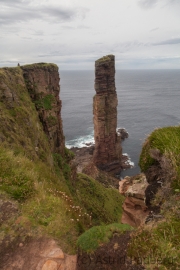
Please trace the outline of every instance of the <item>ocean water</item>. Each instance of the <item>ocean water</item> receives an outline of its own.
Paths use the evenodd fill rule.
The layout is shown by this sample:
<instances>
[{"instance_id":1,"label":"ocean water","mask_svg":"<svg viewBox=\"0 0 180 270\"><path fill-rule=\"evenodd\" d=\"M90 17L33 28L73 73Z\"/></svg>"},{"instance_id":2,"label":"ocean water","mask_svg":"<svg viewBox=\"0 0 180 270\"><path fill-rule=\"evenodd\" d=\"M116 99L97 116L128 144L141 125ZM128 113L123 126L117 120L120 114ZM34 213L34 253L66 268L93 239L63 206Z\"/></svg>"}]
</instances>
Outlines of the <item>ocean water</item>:
<instances>
[{"instance_id":1,"label":"ocean water","mask_svg":"<svg viewBox=\"0 0 180 270\"><path fill-rule=\"evenodd\" d=\"M123 127L129 132L129 138L122 143L123 153L127 153L134 164L134 168L123 171L121 175L123 177L126 175L133 175L141 171L138 165L139 157L144 140L155 128L169 126L180 125L180 70L118 70L115 77L116 83L116 89L118 97L118 127ZM94 86L94 71L60 71L60 82L61 88L60 97L62 101L62 114L64 134L66 139L66 146L69 148L73 146L83 147L88 142L93 142L93 97L95 93Z\"/></svg>"}]
</instances>

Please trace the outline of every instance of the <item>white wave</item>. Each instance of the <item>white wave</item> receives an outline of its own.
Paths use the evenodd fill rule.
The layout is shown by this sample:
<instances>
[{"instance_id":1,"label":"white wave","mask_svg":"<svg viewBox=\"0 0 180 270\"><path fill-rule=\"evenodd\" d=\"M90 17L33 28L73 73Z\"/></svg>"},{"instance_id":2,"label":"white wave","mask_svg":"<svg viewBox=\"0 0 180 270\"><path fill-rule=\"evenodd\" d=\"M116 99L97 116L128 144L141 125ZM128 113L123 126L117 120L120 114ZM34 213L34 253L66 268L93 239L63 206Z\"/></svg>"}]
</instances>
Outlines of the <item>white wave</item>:
<instances>
[{"instance_id":1,"label":"white wave","mask_svg":"<svg viewBox=\"0 0 180 270\"><path fill-rule=\"evenodd\" d=\"M94 138L93 134L89 134L91 135L81 136L72 140L67 141L66 143L66 147L69 149L73 147L76 147L81 148L86 146L87 147L89 146L86 144L94 144L95 142L94 143Z\"/></svg>"},{"instance_id":2,"label":"white wave","mask_svg":"<svg viewBox=\"0 0 180 270\"><path fill-rule=\"evenodd\" d=\"M120 129L125 130L127 134L129 134L126 129L127 128L121 127L117 127L116 130L117 132L119 128Z\"/></svg>"},{"instance_id":3,"label":"white wave","mask_svg":"<svg viewBox=\"0 0 180 270\"><path fill-rule=\"evenodd\" d=\"M127 153L123 153L122 155L127 157L128 159L129 160L125 161L125 165L126 164L131 166L131 168L134 167L135 163L134 165L134 162L131 161L131 159Z\"/></svg>"},{"instance_id":4,"label":"white wave","mask_svg":"<svg viewBox=\"0 0 180 270\"><path fill-rule=\"evenodd\" d=\"M134 167L134 162L133 162L130 160L126 161L125 163L131 166L132 167Z\"/></svg>"}]
</instances>

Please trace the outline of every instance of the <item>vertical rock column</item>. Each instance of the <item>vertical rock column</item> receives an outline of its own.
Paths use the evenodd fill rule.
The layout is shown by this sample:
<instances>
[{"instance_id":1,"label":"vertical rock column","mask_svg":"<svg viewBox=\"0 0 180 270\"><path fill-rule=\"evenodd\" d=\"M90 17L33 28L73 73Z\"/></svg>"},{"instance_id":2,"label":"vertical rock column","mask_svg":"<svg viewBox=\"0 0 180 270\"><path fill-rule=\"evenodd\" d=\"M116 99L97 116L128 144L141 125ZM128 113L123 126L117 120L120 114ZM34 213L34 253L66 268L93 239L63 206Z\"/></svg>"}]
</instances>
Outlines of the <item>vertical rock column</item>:
<instances>
[{"instance_id":1,"label":"vertical rock column","mask_svg":"<svg viewBox=\"0 0 180 270\"><path fill-rule=\"evenodd\" d=\"M115 58L112 54L98 59L95 63L95 88L96 94L93 99L94 128L95 149L93 155L93 160L96 165L101 169L108 171L120 170L122 152L121 143L120 145L121 140L120 136L118 136L116 132L117 124L117 106L118 102L115 84Z\"/></svg>"}]
</instances>

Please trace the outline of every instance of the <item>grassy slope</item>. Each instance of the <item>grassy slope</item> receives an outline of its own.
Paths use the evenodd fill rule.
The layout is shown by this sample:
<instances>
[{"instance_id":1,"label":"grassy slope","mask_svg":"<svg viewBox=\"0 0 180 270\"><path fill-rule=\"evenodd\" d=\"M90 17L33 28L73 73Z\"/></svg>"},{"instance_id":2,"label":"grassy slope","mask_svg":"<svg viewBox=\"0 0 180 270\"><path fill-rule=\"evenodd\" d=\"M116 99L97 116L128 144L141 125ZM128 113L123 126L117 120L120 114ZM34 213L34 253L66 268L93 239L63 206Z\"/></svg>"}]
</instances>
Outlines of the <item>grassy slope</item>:
<instances>
[{"instance_id":1,"label":"grassy slope","mask_svg":"<svg viewBox=\"0 0 180 270\"><path fill-rule=\"evenodd\" d=\"M167 182L171 183L172 192L171 196L163 197L163 203L161 207L161 213L166 219L158 223L153 226L146 226L143 228L139 228L135 233L129 248L129 255L132 257L144 259L144 262L147 268L145 269L153 269L159 265L159 269L180 269L180 246L179 242L180 238L180 194L179 196L180 188L180 127L165 127L153 131L145 141L141 154L139 163L142 171L146 172L150 166L157 163L150 153L152 149L158 149L162 155L164 155L169 161L174 172L173 177L168 179ZM159 192L154 200L158 200Z\"/></svg>"},{"instance_id":2,"label":"grassy slope","mask_svg":"<svg viewBox=\"0 0 180 270\"><path fill-rule=\"evenodd\" d=\"M37 237L43 235L48 235L53 237L59 241L62 248L67 252L75 252L77 238L80 234L93 225L97 225L118 222L120 219L121 213L122 197L115 189L106 189L94 180L84 175L79 175L73 186L70 177L71 173L69 164L68 163L70 155L67 150L64 158L59 155L53 155L50 151L50 147L48 141L38 117L35 107L30 98L23 79L21 67L14 68L0 69L0 197L10 201L14 200L18 206L19 212L11 217L4 223L0 224L0 247L4 249L4 244L6 240L6 246L10 245L20 237L21 241L25 240L28 236ZM11 96L15 97L8 99L7 95Z\"/></svg>"}]
</instances>

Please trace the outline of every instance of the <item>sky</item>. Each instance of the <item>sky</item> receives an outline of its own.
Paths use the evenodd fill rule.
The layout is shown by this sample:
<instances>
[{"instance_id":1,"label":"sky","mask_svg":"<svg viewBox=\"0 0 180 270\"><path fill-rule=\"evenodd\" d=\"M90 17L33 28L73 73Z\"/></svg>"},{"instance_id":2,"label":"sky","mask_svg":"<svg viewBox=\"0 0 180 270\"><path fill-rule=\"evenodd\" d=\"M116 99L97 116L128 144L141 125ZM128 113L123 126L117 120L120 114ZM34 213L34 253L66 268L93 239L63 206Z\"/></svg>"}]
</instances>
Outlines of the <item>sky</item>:
<instances>
[{"instance_id":1,"label":"sky","mask_svg":"<svg viewBox=\"0 0 180 270\"><path fill-rule=\"evenodd\" d=\"M94 70L94 61L105 55L114 54L116 61L116 69L180 69L180 0L63 0L0 0L0 66L17 66L17 62L21 65L42 62L55 63L59 66L60 70Z\"/></svg>"}]
</instances>

